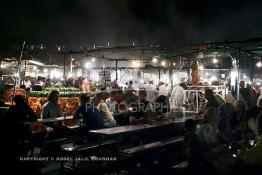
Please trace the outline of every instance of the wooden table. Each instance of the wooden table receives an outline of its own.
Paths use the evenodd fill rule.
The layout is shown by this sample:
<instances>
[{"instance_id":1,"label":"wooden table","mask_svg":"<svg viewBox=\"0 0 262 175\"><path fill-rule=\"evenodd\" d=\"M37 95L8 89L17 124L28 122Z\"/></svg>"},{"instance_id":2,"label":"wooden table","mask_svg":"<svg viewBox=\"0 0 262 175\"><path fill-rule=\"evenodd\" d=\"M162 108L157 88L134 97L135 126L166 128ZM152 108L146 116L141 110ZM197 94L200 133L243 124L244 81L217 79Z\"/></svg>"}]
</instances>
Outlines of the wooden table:
<instances>
[{"instance_id":1,"label":"wooden table","mask_svg":"<svg viewBox=\"0 0 262 175\"><path fill-rule=\"evenodd\" d=\"M83 121L81 120L83 119L76 119L77 121L77 123L73 122L70 121L75 119L72 117L74 116L67 116L65 117L53 118L43 119L39 119L36 121L32 122L28 122L24 123L27 125L31 125L33 132L34 133L42 132L43 130L42 126L46 123L52 123L59 122L63 122L64 126L66 126L68 128L73 130L81 128L80 127L79 122Z\"/></svg>"},{"instance_id":2,"label":"wooden table","mask_svg":"<svg viewBox=\"0 0 262 175\"><path fill-rule=\"evenodd\" d=\"M142 131L159 127L168 126L173 125L180 124L184 123L187 119L190 119L197 120L196 116L190 116L192 117L187 117L170 121L163 121L150 124L135 125L131 125L115 127L102 129L92 130L89 131L89 133L94 134L100 136L111 136L109 137L121 135L129 133L139 132Z\"/></svg>"}]
</instances>

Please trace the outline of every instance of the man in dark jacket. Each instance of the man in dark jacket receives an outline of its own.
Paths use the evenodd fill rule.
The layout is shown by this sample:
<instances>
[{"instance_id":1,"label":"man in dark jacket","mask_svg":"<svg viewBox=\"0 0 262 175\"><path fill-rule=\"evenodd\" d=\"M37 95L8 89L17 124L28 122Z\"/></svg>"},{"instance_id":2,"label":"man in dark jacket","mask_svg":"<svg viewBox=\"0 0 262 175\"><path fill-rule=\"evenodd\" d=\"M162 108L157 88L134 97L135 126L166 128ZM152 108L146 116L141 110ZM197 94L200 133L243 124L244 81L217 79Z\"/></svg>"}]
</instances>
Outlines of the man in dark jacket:
<instances>
[{"instance_id":1,"label":"man in dark jacket","mask_svg":"<svg viewBox=\"0 0 262 175\"><path fill-rule=\"evenodd\" d=\"M83 118L83 126L85 130L89 130L96 129L104 128L104 123L102 114L99 112L93 103L91 103L89 97L88 97L84 94L80 96L81 105L77 110L75 116L75 118Z\"/></svg>"}]
</instances>

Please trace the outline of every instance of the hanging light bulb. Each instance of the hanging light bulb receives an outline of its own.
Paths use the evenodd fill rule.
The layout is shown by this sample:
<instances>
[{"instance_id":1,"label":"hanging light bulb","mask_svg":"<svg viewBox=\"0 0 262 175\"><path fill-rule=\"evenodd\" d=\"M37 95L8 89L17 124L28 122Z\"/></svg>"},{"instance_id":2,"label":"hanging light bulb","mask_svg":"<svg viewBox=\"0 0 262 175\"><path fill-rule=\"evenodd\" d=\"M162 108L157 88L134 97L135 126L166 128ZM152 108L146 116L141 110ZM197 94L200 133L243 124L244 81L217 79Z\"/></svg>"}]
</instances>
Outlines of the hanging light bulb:
<instances>
[{"instance_id":1,"label":"hanging light bulb","mask_svg":"<svg viewBox=\"0 0 262 175\"><path fill-rule=\"evenodd\" d=\"M217 58L213 58L212 62L215 64L218 62Z\"/></svg>"},{"instance_id":2,"label":"hanging light bulb","mask_svg":"<svg viewBox=\"0 0 262 175\"><path fill-rule=\"evenodd\" d=\"M202 70L204 69L204 66L203 65L199 65L199 69Z\"/></svg>"},{"instance_id":3,"label":"hanging light bulb","mask_svg":"<svg viewBox=\"0 0 262 175\"><path fill-rule=\"evenodd\" d=\"M262 62L260 61L256 63L256 65L258 68L262 67Z\"/></svg>"},{"instance_id":4,"label":"hanging light bulb","mask_svg":"<svg viewBox=\"0 0 262 175\"><path fill-rule=\"evenodd\" d=\"M158 61L159 60L155 57L153 57L152 61L153 63L157 63Z\"/></svg>"},{"instance_id":5,"label":"hanging light bulb","mask_svg":"<svg viewBox=\"0 0 262 175\"><path fill-rule=\"evenodd\" d=\"M161 64L161 66L166 66L166 61L162 61Z\"/></svg>"}]
</instances>

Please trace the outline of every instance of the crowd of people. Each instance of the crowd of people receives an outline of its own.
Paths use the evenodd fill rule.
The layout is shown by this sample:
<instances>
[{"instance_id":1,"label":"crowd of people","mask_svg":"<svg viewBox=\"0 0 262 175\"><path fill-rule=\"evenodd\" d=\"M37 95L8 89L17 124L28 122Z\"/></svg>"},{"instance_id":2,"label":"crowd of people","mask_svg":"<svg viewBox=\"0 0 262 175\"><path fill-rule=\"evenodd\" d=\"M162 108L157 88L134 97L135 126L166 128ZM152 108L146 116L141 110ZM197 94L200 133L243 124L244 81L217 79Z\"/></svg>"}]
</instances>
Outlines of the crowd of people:
<instances>
[{"instance_id":1,"label":"crowd of people","mask_svg":"<svg viewBox=\"0 0 262 175\"><path fill-rule=\"evenodd\" d=\"M214 170L218 171L226 169L225 167L228 162L226 161L232 161L235 157L239 161L240 167L238 170L233 170L240 172L244 170L245 173L250 172L255 172L262 168L261 160L262 156L261 142L262 130L262 100L258 98L258 105L248 106L250 103L242 99L236 100L232 103L226 102L220 104L211 89L206 89L205 94L207 101L205 110L200 112L205 117L197 124L192 120L187 120L185 123L185 127L187 131L185 139L185 145L187 146L187 150L190 170L195 171L204 170L208 171L206 167L213 167L210 171ZM224 159L220 160L224 153L218 153L217 149L222 146L230 149L234 154Z\"/></svg>"},{"instance_id":2,"label":"crowd of people","mask_svg":"<svg viewBox=\"0 0 262 175\"><path fill-rule=\"evenodd\" d=\"M204 156L214 148L222 144L239 150L245 148L251 148L247 151L241 152L241 158L247 163L262 168L261 160L262 116L262 101L261 96L257 96L258 103L255 105L249 101L249 91L241 87L241 99L236 100L231 93L230 100L226 99L215 93L210 89L205 89L205 98L207 102L205 108L197 114L203 118L197 125L194 120L188 120L184 123L187 131L184 142L187 148L188 158L190 164L193 168L198 168L203 164L205 165L210 164L210 156ZM143 88L138 90L133 87L132 82L129 82L125 91L118 87L112 89L110 93L106 92L100 92L92 95L84 94L80 96L81 104L74 114L74 119L83 119L82 125L84 130L87 131L94 129L113 127L132 124L141 124L153 119L168 117L172 112L178 108L187 108L187 99L185 91L186 87L186 83L182 82L174 87L171 93L167 89L167 84L160 84L157 90L150 88L147 89ZM18 155L26 155L30 146L31 135L30 126L25 123L37 121L37 117L32 110L27 104L24 97L20 95L16 95L14 99L15 105L9 108L1 123L1 129L5 130L9 130L12 125L13 137L4 135L7 145L16 145ZM46 119L55 118L63 116L60 105L58 104L59 94L58 90L52 90L48 96L48 101L42 107L41 118ZM70 134L70 131L59 122L52 122L43 124L43 139L46 140L56 138L65 134Z\"/></svg>"}]
</instances>

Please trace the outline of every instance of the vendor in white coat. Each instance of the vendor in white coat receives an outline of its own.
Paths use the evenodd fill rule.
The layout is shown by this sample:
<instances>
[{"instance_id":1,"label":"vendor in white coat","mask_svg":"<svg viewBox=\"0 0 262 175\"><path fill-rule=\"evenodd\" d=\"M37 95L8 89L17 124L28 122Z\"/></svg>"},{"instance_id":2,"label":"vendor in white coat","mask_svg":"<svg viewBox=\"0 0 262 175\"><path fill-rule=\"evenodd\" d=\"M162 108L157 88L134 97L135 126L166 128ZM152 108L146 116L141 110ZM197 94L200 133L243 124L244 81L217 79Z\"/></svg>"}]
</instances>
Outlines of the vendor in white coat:
<instances>
[{"instance_id":1,"label":"vendor in white coat","mask_svg":"<svg viewBox=\"0 0 262 175\"><path fill-rule=\"evenodd\" d=\"M184 113L186 109L185 107L186 107L188 99L187 98L185 88L186 90L186 84L185 82L181 82L180 84L175 85L172 91L171 96L169 101L170 103L170 105L171 115L173 111L174 112L179 111Z\"/></svg>"},{"instance_id":2,"label":"vendor in white coat","mask_svg":"<svg viewBox=\"0 0 262 175\"><path fill-rule=\"evenodd\" d=\"M149 81L149 84L144 88L146 88L147 96L147 101L151 102L149 103L154 103L157 97L157 94L156 87L153 83L153 81Z\"/></svg>"}]
</instances>

